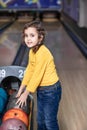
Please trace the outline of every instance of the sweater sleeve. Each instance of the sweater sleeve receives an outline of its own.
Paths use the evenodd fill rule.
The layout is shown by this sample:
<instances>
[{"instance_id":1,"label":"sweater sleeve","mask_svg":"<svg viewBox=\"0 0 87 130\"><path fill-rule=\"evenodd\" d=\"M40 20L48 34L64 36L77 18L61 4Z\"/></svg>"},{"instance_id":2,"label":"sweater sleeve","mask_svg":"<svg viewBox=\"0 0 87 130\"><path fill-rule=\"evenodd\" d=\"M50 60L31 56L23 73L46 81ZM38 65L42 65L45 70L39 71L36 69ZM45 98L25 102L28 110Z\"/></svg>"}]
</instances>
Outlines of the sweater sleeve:
<instances>
[{"instance_id":1,"label":"sweater sleeve","mask_svg":"<svg viewBox=\"0 0 87 130\"><path fill-rule=\"evenodd\" d=\"M28 84L26 89L31 92L35 92L35 91L39 85L41 81L45 71L47 63L46 58L47 57L42 56L44 57L38 56L40 57L36 58L36 63L33 74L29 82L28 83Z\"/></svg>"}]
</instances>

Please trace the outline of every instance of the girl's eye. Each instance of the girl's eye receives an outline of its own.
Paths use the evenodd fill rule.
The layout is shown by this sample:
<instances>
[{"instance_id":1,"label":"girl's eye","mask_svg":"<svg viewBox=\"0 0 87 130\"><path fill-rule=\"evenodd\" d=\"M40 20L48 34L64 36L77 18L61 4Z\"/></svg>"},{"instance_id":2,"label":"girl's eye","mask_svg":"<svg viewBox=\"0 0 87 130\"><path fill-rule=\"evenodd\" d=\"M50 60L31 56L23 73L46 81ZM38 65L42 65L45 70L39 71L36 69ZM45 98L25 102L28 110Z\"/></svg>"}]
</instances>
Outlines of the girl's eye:
<instances>
[{"instance_id":1,"label":"girl's eye","mask_svg":"<svg viewBox=\"0 0 87 130\"><path fill-rule=\"evenodd\" d=\"M35 35L34 34L30 34L30 35L25 34L24 37L34 37Z\"/></svg>"},{"instance_id":2,"label":"girl's eye","mask_svg":"<svg viewBox=\"0 0 87 130\"><path fill-rule=\"evenodd\" d=\"M34 37L34 34L29 35L32 37Z\"/></svg>"}]
</instances>

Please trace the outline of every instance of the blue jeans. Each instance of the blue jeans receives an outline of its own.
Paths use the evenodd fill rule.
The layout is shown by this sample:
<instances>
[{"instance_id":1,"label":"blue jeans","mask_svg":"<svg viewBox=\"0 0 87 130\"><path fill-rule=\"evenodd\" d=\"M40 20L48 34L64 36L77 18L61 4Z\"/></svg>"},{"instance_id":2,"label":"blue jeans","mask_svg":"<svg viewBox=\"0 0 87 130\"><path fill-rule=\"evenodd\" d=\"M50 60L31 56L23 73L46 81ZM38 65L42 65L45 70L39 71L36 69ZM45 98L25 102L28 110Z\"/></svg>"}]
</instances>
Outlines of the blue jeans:
<instances>
[{"instance_id":1,"label":"blue jeans","mask_svg":"<svg viewBox=\"0 0 87 130\"><path fill-rule=\"evenodd\" d=\"M59 104L61 97L61 85L59 81L58 82L54 84L55 85L41 87L37 89L37 126L38 124L37 128L38 126L37 130L59 130L59 127L57 117L58 112Z\"/></svg>"}]
</instances>

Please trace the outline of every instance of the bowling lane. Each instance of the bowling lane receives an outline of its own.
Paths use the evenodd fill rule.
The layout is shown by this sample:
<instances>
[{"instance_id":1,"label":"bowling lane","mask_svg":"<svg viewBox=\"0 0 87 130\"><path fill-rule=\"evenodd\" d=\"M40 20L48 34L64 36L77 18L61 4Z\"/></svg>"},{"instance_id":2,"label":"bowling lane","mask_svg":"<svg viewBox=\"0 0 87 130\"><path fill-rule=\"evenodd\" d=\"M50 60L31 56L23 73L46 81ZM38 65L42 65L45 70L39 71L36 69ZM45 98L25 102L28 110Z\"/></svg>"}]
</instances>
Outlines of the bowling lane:
<instances>
[{"instance_id":1,"label":"bowling lane","mask_svg":"<svg viewBox=\"0 0 87 130\"><path fill-rule=\"evenodd\" d=\"M2 23L4 22L0 22L0 28L6 24L8 23L6 22Z\"/></svg>"},{"instance_id":2,"label":"bowling lane","mask_svg":"<svg viewBox=\"0 0 87 130\"><path fill-rule=\"evenodd\" d=\"M55 61L57 70L61 81L62 87L62 97L59 110L59 116L58 114L59 120L59 122L60 130L82 130L87 128L86 122L87 118L87 103L86 99L87 95L87 82L86 84L87 78L87 61L71 38L68 35L64 29L60 22L56 22L48 23L45 22L43 23L47 31L46 42L47 47L52 51ZM21 41L21 33L24 22L15 22L14 25L13 25L9 28L1 35L0 36L1 41L0 42L0 66L7 65L11 65L16 54L19 48ZM36 130L37 126L36 117L37 108L36 93L33 95L35 100L34 105L34 120L33 124L34 130Z\"/></svg>"},{"instance_id":3,"label":"bowling lane","mask_svg":"<svg viewBox=\"0 0 87 130\"><path fill-rule=\"evenodd\" d=\"M44 23L44 27L45 26L47 30L46 43L47 47L50 49L54 56L55 61L57 70L61 81L62 87L62 98L60 104L58 118L59 116L59 122L60 130L82 130L87 128L86 122L87 118L87 103L86 99L87 95L87 59L85 59L85 58L77 47L75 43L73 41L68 35L61 24L62 23L56 22L52 23ZM37 123L36 122L36 113L37 109L36 100L36 94L34 100L35 98L34 117L34 130L36 130Z\"/></svg>"},{"instance_id":4,"label":"bowling lane","mask_svg":"<svg viewBox=\"0 0 87 130\"><path fill-rule=\"evenodd\" d=\"M23 26L25 22L21 22L21 23L16 21L14 24L13 24L3 32L0 36L0 66L11 65L13 61L20 46L21 42L21 31Z\"/></svg>"},{"instance_id":5,"label":"bowling lane","mask_svg":"<svg viewBox=\"0 0 87 130\"><path fill-rule=\"evenodd\" d=\"M58 26L54 28L56 29L49 32L48 31L47 41L47 45L51 50L53 53L55 60L56 65L58 72L62 85L62 98L60 106L59 115L59 120L60 130L82 130L86 128L87 128L86 122L87 118L87 103L86 99L87 95L87 59L85 59L85 58L77 47L75 43L73 41L67 34L62 25Z\"/></svg>"}]
</instances>

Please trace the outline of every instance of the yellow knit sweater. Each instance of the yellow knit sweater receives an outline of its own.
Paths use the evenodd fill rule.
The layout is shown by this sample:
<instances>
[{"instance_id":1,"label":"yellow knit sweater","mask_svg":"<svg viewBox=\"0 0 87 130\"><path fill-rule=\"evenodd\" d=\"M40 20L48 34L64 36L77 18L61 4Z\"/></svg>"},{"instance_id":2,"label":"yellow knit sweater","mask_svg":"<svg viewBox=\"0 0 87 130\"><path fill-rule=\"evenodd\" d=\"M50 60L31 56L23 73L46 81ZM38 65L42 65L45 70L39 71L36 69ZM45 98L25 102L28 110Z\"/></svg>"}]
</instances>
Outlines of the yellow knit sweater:
<instances>
[{"instance_id":1,"label":"yellow knit sweater","mask_svg":"<svg viewBox=\"0 0 87 130\"><path fill-rule=\"evenodd\" d=\"M55 83L59 80L59 78L57 74L55 66L53 57L51 53L48 48L44 45L42 45L35 54L32 49L30 49L29 56L29 62L26 69L23 80L22 81L22 85L26 85L26 89L30 92L35 92L38 86L44 87L42 86L47 86L51 85Z\"/></svg>"}]
</instances>

